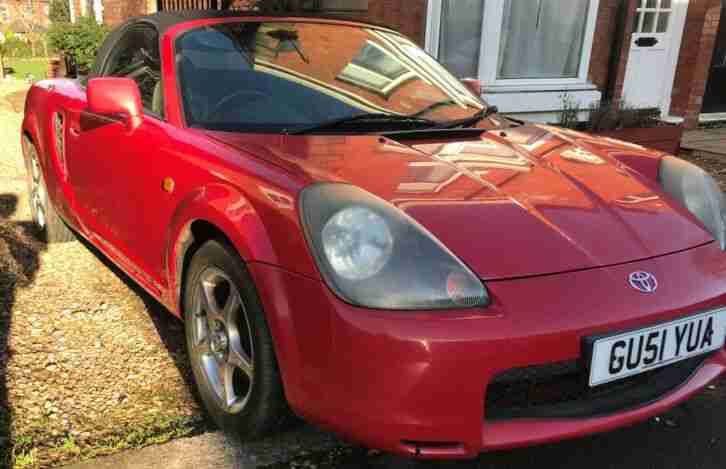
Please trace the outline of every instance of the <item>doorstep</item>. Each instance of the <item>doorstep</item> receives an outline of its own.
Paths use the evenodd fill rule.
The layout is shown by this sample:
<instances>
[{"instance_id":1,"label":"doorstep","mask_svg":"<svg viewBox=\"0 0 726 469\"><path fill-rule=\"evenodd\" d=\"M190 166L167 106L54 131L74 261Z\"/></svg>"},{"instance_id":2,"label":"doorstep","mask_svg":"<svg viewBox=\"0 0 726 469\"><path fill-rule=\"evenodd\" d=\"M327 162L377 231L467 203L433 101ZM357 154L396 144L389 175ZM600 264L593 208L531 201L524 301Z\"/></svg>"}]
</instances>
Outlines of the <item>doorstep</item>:
<instances>
[{"instance_id":1,"label":"doorstep","mask_svg":"<svg viewBox=\"0 0 726 469\"><path fill-rule=\"evenodd\" d=\"M685 131L681 146L683 150L719 156L726 156L726 128L721 129L702 129Z\"/></svg>"},{"instance_id":2,"label":"doorstep","mask_svg":"<svg viewBox=\"0 0 726 469\"><path fill-rule=\"evenodd\" d=\"M711 123L715 122L726 121L726 113L704 113L699 115L699 123Z\"/></svg>"}]
</instances>

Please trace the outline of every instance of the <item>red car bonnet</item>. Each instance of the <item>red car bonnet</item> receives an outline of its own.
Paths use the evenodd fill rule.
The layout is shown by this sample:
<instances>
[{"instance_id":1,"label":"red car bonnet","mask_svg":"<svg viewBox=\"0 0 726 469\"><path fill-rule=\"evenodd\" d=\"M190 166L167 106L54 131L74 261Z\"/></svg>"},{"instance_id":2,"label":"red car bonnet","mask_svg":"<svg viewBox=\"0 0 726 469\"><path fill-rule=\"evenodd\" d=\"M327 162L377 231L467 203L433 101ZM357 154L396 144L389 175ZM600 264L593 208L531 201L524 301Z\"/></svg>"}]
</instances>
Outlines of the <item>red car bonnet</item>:
<instances>
[{"instance_id":1,"label":"red car bonnet","mask_svg":"<svg viewBox=\"0 0 726 469\"><path fill-rule=\"evenodd\" d=\"M283 136L255 135L207 131L207 135L265 160L306 174L311 180L344 182L356 185L394 204L424 226L486 281L559 273L626 263L681 251L711 242L713 238L691 214L665 196L656 184L616 161L618 154L653 156L653 152L609 140L576 138L553 129L530 127L517 130L510 135L493 132L461 141L402 142L376 136Z\"/></svg>"}]
</instances>

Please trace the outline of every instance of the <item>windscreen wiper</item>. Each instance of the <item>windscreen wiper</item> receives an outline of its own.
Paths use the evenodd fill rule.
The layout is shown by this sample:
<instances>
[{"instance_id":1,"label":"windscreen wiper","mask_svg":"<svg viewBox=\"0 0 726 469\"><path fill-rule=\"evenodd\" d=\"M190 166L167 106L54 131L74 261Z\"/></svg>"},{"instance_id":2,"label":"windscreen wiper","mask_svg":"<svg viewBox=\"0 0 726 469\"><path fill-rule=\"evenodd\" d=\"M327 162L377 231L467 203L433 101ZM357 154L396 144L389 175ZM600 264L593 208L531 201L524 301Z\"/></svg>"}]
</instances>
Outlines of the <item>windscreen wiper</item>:
<instances>
[{"instance_id":1,"label":"windscreen wiper","mask_svg":"<svg viewBox=\"0 0 726 469\"><path fill-rule=\"evenodd\" d=\"M439 129L446 129L463 128L470 127L476 124L482 120L487 118L494 114L499 112L497 106L489 106L470 117L458 120L447 122L438 126Z\"/></svg>"},{"instance_id":2,"label":"windscreen wiper","mask_svg":"<svg viewBox=\"0 0 726 469\"><path fill-rule=\"evenodd\" d=\"M432 120L410 116L392 114L376 113L366 113L348 117L335 119L317 124L307 127L287 132L290 135L301 135L325 130L329 130L350 125L387 124L385 123L405 124L409 126L422 127L435 127L441 124Z\"/></svg>"}]
</instances>

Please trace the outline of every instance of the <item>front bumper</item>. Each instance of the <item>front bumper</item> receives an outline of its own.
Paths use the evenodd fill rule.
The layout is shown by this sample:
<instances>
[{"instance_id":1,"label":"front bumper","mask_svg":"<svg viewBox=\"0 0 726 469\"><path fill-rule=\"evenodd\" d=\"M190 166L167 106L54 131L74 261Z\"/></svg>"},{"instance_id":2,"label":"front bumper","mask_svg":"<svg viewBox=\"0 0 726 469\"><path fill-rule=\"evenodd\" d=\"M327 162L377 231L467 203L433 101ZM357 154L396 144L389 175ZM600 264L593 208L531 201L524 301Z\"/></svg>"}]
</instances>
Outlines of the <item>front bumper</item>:
<instances>
[{"instance_id":1,"label":"front bumper","mask_svg":"<svg viewBox=\"0 0 726 469\"><path fill-rule=\"evenodd\" d=\"M474 458L481 452L539 444L610 430L654 416L690 397L726 371L726 352L721 350L710 356L691 376L659 399L610 414L576 418L491 420L485 414L486 392L493 379L509 370L538 365L581 360L583 337L639 328L726 305L726 256L714 243L691 250L637 263L565 274L487 283L493 305L483 310L409 313L365 310L342 303L321 282L258 263L250 265L273 333L288 400L298 414L360 444L400 454L430 458ZM655 294L646 295L628 287L628 275L638 269L656 274L661 286Z\"/></svg>"}]
</instances>

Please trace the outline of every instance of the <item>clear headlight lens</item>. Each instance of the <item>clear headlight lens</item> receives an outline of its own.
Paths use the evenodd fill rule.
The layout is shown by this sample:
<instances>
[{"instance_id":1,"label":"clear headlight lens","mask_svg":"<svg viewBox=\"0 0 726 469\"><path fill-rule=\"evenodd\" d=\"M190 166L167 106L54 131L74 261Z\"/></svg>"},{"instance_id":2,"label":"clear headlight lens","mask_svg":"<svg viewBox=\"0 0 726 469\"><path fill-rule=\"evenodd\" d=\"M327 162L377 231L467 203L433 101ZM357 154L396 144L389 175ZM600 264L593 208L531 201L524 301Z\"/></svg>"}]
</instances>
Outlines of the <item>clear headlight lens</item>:
<instances>
[{"instance_id":1,"label":"clear headlight lens","mask_svg":"<svg viewBox=\"0 0 726 469\"><path fill-rule=\"evenodd\" d=\"M305 189L301 198L302 222L313 254L323 277L332 290L345 301L353 305L378 309L409 310L455 309L486 306L490 300L481 281L464 264L417 222L390 204L357 187L343 184L319 184Z\"/></svg>"},{"instance_id":2,"label":"clear headlight lens","mask_svg":"<svg viewBox=\"0 0 726 469\"><path fill-rule=\"evenodd\" d=\"M325 225L322 232L322 242L324 251L328 261L333 269L341 276L348 280L365 280L379 273L391 257L393 246L393 238L390 230L384 219L372 211L363 207L350 207L335 214Z\"/></svg>"},{"instance_id":3,"label":"clear headlight lens","mask_svg":"<svg viewBox=\"0 0 726 469\"><path fill-rule=\"evenodd\" d=\"M667 156L662 159L659 172L659 181L663 188L670 196L679 201L695 216L701 221L720 244L722 249L726 249L726 198L715 180L705 171L697 166L678 158Z\"/></svg>"}]
</instances>

